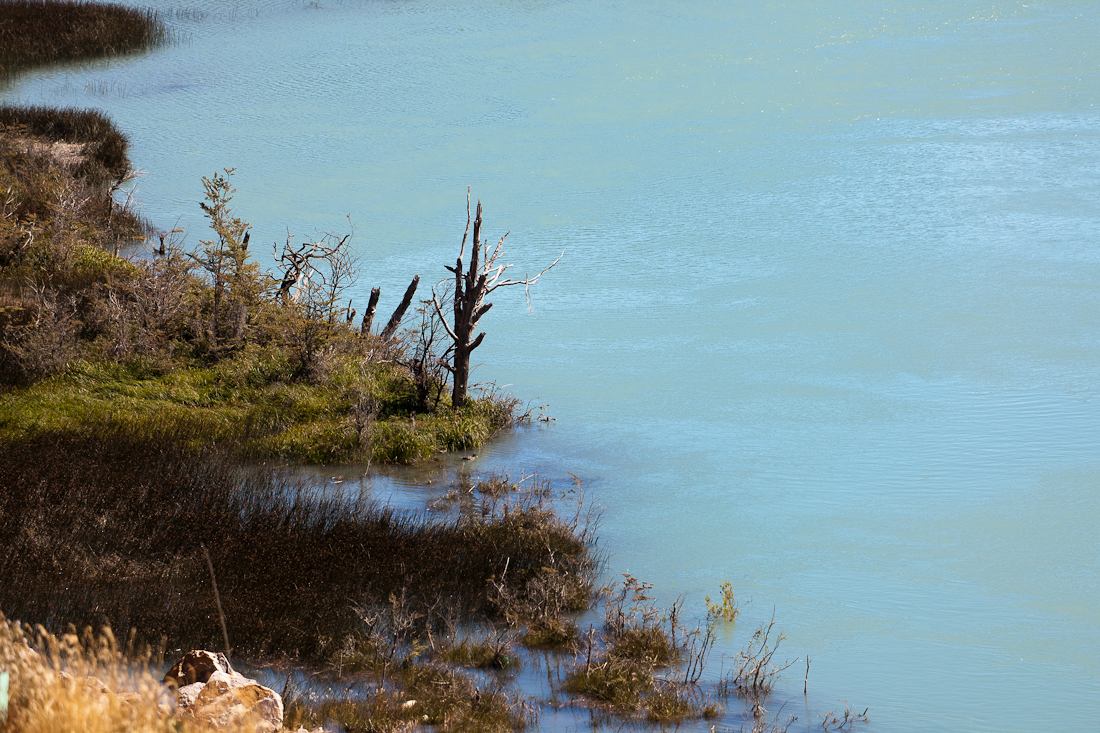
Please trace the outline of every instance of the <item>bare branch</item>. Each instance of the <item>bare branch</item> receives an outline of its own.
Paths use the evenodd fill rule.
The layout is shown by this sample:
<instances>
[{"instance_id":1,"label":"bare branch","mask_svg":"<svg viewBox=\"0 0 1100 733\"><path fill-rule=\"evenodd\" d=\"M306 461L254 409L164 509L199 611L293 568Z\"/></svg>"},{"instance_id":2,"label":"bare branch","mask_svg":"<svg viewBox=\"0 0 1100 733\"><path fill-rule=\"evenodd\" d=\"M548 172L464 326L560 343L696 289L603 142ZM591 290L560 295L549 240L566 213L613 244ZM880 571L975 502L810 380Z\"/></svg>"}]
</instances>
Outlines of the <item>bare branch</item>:
<instances>
[{"instance_id":1,"label":"bare branch","mask_svg":"<svg viewBox=\"0 0 1100 733\"><path fill-rule=\"evenodd\" d=\"M486 294L500 287L519 285L523 285L527 287L537 282L541 276L557 265L564 256L565 252L564 248L562 254L552 263L546 268L534 276L526 278L522 280L512 280L510 279L498 282L490 287L486 292ZM512 266L508 265L505 269Z\"/></svg>"},{"instance_id":2,"label":"bare branch","mask_svg":"<svg viewBox=\"0 0 1100 733\"><path fill-rule=\"evenodd\" d=\"M433 289L432 303L440 320L446 331L453 341L458 342L458 337L447 322L444 316L436 294Z\"/></svg>"},{"instance_id":3,"label":"bare branch","mask_svg":"<svg viewBox=\"0 0 1100 733\"><path fill-rule=\"evenodd\" d=\"M461 269L461 263L464 253L466 243L469 232L471 219L470 216L470 188L468 185L467 198L467 222L462 241L458 258L459 264L459 269ZM475 247L477 246L477 242L475 240ZM479 203L479 209L480 207L480 201Z\"/></svg>"}]
</instances>

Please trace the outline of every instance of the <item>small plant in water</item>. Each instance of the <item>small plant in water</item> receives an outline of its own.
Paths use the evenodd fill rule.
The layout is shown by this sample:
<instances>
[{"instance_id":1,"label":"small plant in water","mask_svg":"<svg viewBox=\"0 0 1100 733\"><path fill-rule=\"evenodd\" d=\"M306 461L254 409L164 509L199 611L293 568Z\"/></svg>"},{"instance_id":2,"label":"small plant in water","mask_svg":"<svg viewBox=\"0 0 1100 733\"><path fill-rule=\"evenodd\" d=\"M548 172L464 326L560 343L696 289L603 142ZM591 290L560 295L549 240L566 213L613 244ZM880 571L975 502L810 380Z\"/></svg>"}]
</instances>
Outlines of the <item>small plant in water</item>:
<instances>
[{"instance_id":1,"label":"small plant in water","mask_svg":"<svg viewBox=\"0 0 1100 733\"><path fill-rule=\"evenodd\" d=\"M830 731L851 731L855 723L868 723L869 719L867 715L868 709L866 709L861 713L855 713L846 701L844 713L839 713L832 711L826 713L822 722L822 729L827 732Z\"/></svg>"},{"instance_id":2,"label":"small plant in water","mask_svg":"<svg viewBox=\"0 0 1100 733\"><path fill-rule=\"evenodd\" d=\"M732 584L727 580L720 585L721 597L719 602L712 601L709 595L705 596L705 601L709 618L731 622L735 620L739 612L739 610L736 605Z\"/></svg>"},{"instance_id":3,"label":"small plant in water","mask_svg":"<svg viewBox=\"0 0 1100 733\"><path fill-rule=\"evenodd\" d=\"M779 644L785 637L780 633L773 638L772 634L775 624L773 619L768 624L760 626L754 633L749 645L739 653L735 659L735 668L717 686L719 694L725 696L732 694L753 701L755 706L761 704L772 691L780 673L792 666L798 659L777 664L772 661Z\"/></svg>"}]
</instances>

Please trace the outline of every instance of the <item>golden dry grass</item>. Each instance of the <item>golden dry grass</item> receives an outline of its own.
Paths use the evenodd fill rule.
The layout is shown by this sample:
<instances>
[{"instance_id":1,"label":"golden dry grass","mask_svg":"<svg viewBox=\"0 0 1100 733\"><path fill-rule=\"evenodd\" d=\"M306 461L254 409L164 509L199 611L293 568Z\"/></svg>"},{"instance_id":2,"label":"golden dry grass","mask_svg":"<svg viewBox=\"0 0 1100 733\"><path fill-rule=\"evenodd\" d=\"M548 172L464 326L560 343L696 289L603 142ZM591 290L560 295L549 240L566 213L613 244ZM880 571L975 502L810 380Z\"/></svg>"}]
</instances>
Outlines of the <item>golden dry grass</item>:
<instances>
[{"instance_id":1,"label":"golden dry grass","mask_svg":"<svg viewBox=\"0 0 1100 733\"><path fill-rule=\"evenodd\" d=\"M88 628L82 636L72 633L54 636L39 628L37 632L0 615L0 668L10 673L8 719L0 723L0 731L18 733L200 733L209 730L201 721L176 715L171 693L152 672L148 655L134 655L134 650L120 649L109 629L96 636ZM221 730L236 733L251 733L258 728L251 720Z\"/></svg>"}]
</instances>

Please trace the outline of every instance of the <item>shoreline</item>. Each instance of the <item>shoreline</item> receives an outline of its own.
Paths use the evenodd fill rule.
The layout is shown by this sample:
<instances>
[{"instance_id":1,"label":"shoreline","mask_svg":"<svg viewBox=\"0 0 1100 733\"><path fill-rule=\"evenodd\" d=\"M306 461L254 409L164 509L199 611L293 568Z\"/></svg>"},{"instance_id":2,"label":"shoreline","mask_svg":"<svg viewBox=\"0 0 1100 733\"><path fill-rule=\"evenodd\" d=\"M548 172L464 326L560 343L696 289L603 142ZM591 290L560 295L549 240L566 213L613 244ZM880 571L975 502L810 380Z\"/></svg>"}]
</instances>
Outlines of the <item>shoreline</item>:
<instances>
[{"instance_id":1,"label":"shoreline","mask_svg":"<svg viewBox=\"0 0 1100 733\"><path fill-rule=\"evenodd\" d=\"M242 459L305 457L321 463L357 455L365 432L386 421L379 414L406 408L414 396L407 383L388 373L381 394L364 394L352 368L367 348L381 350L393 347L327 328L337 358L327 364L296 363L269 342L219 329L219 306L209 283L196 283L171 270L172 245L169 241L162 282L180 282L203 305L197 312L214 326L190 330L189 338L166 340L127 360L71 358L53 372L34 376L21 401L8 399L24 386L12 386L0 394L0 439L20 441L40 463L43 445L66 446L49 464L63 465L81 450L97 456L81 467L93 473L132 477L148 466L170 466L127 486L109 511L96 502L120 487L95 484L93 476L81 479L85 493L43 498L29 521L9 524L8 535L26 541L29 528L47 531L37 538L58 545L34 557L56 561L60 548L90 564L103 588L82 587L84 594L130 598L158 577L194 604L187 616L218 644L194 541L200 535L214 550L220 586L230 600L230 624L256 623L242 649L260 657L274 645L285 658L306 659L340 679L347 671L380 691L368 707L344 704L346 709L302 704L294 713L314 724L325 717L351 725L368 713L382 717L391 730L428 720L449 730L515 729L527 725L527 708L512 709L492 721L476 718L479 702L500 690L465 686L430 711L404 710L404 701L382 693L387 679L406 697L425 695L445 677L478 681L468 669L496 669L523 655L521 645L559 650L566 681L551 693L568 695L601 716L666 723L713 719L722 714L718 701L740 696L731 682L721 691L694 680L671 684L667 678L706 660L688 641L712 634L710 623L693 631L678 623L678 611L655 608L644 584L633 580L594 596L588 529L563 531L543 488L532 494L492 477L451 488L447 516L467 544L443 545L433 561L407 561L413 552L395 552L391 540L367 552L355 521L368 524L378 517L364 516L341 525L353 538L328 536L317 528L348 518L321 512L306 489L294 495L289 505L273 498L247 518L265 531L235 526L242 514L230 471L219 486L222 524L190 537L187 524L172 525L180 511L163 505L157 530L131 529L150 507L130 500L164 488L159 475L187 476L187 463L213 474ZM337 622L312 638L313 650L271 639L288 631L259 609L313 608L303 598L330 604L317 590L353 574L356 565L399 560L398 578L437 573L421 585L435 589L460 556L486 553L490 564L467 573L484 608L472 618L476 623L503 625L511 634L492 638L454 633L438 647L451 620L431 609L441 598L422 590L420 599L406 603L406 588L392 588L359 605L350 619L346 605L332 611ZM384 437L395 463L434 456L440 444L469 450L490 437L502 410L490 404L481 408L499 416L470 413L417 429L441 433L429 443L398 423ZM99 287L131 286L145 276L122 265L123 259L97 256L91 267L50 271L55 279L91 277ZM275 562L281 582L274 590L249 586L252 598L233 597L256 573L255 558ZM242 299L248 327L288 328L270 304ZM583 641L572 614L605 600L605 626ZM69 594L79 581L47 576L52 587L43 603L55 625L64 623L57 586ZM140 543L168 528L191 543L170 556ZM122 445L135 455L154 446L159 452L114 469L96 459ZM124 341L99 332L111 354L134 346L135 331ZM95 526L104 526L81 541L63 532L63 526ZM414 526L415 545L432 545L433 524ZM123 573L141 579L136 588L116 585L120 557ZM390 513L375 524L414 522L411 513ZM333 422L335 414L346 418L337 433L309 433ZM203 497L196 487L183 483L169 495ZM217 546L232 531L246 538L236 547ZM573 546L570 553L540 541L548 535ZM508 543L532 541L527 560ZM184 514L201 516L211 505L201 503ZM27 485L60 485L60 480L33 481ZM20 306L46 313L43 302ZM72 503L54 517L49 507ZM296 430L288 445L277 436ZM281 544L270 541L289 526ZM287 421L288 411L309 420ZM141 633L164 630L160 621ZM65 312L52 310L57 325ZM245 283L246 270L233 273ZM244 250L236 234L232 246Z\"/></svg>"}]
</instances>

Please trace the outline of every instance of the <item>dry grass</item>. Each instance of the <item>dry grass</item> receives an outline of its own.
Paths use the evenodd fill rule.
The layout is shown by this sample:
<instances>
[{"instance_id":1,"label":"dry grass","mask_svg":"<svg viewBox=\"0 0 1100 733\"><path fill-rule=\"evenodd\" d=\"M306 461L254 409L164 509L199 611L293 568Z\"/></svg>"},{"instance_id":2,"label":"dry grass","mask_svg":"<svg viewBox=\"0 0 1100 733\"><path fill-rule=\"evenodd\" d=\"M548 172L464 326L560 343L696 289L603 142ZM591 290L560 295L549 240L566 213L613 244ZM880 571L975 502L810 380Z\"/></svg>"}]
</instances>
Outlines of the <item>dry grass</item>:
<instances>
[{"instance_id":1,"label":"dry grass","mask_svg":"<svg viewBox=\"0 0 1100 733\"><path fill-rule=\"evenodd\" d=\"M150 668L148 654L140 654L131 646L120 650L109 629L95 636L89 628L80 636L71 632L56 636L40 630L33 634L29 628L0 616L0 667L10 674L8 719L0 725L0 730L22 733L116 733L121 730L136 733L200 733L207 730L200 720L177 718L170 694ZM227 729L233 733L249 733L257 728L253 722L239 721Z\"/></svg>"},{"instance_id":2,"label":"dry grass","mask_svg":"<svg viewBox=\"0 0 1100 733\"><path fill-rule=\"evenodd\" d=\"M104 113L97 110L63 109L35 106L25 107L0 105L0 127L19 149L31 158L43 157L73 171L73 175L93 186L103 186L123 179L131 172L128 156L129 141ZM19 165L18 159L9 158L3 162L7 166Z\"/></svg>"}]
</instances>

